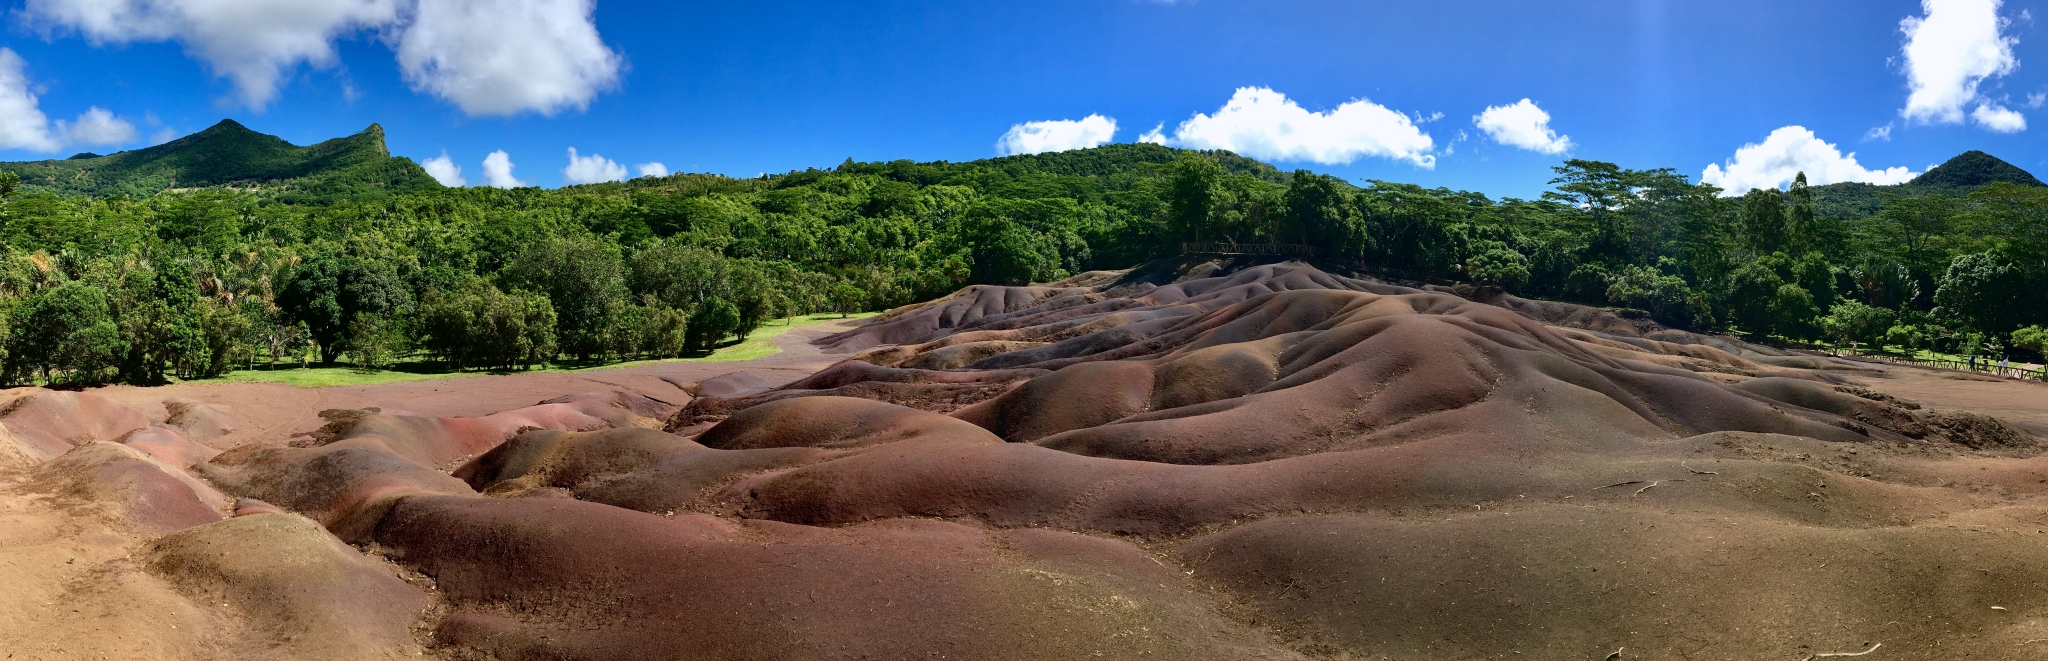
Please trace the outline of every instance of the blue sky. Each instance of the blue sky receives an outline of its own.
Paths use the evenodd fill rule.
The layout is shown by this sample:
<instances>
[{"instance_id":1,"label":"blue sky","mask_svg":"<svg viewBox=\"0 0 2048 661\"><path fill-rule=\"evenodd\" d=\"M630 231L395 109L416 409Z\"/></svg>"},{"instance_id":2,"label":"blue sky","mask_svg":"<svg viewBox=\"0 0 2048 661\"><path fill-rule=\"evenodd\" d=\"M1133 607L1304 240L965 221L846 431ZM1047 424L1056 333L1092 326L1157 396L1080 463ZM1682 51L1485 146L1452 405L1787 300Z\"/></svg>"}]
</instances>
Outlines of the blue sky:
<instances>
[{"instance_id":1,"label":"blue sky","mask_svg":"<svg viewBox=\"0 0 2048 661\"><path fill-rule=\"evenodd\" d=\"M2048 78L2027 62L2048 58L2037 24L2048 0L1861 0L1854 2L1540 2L1265 0L1077 0L1065 2L645 2L569 0L26 0L8 7L0 80L0 160L26 160L140 147L230 118L301 145L383 124L393 153L425 161L445 154L471 186L488 183L486 156L503 150L520 182L553 187L578 179L636 176L639 164L741 176L864 160L975 160L1010 150L1060 149L1104 140L1134 142L1156 127L1169 145L1231 148L1292 168L1525 197L1541 193L1555 163L1574 156L1640 168L1671 167L1698 180L1711 164L1725 189L1778 184L1795 168L1821 180L1897 181L1967 149L1982 149L2044 175L2048 158L2040 140ZM570 147L590 159L568 173Z\"/></svg>"}]
</instances>

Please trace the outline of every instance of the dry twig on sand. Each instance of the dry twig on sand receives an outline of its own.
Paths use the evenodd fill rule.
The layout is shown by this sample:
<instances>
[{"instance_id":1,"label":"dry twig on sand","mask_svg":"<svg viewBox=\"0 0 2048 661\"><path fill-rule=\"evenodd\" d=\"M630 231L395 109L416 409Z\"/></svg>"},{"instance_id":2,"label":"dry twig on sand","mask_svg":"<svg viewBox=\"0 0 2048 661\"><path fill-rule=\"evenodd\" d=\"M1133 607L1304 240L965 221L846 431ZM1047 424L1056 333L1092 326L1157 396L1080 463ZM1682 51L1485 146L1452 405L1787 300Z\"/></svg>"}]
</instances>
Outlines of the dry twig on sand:
<instances>
[{"instance_id":1,"label":"dry twig on sand","mask_svg":"<svg viewBox=\"0 0 2048 661\"><path fill-rule=\"evenodd\" d=\"M1708 471L1703 471L1694 469L1683 463L1681 463L1681 467L1687 469L1691 474L1698 475L1718 475L1718 472Z\"/></svg>"},{"instance_id":2,"label":"dry twig on sand","mask_svg":"<svg viewBox=\"0 0 2048 661\"><path fill-rule=\"evenodd\" d=\"M1639 484L1646 482L1643 480L1630 480L1632 481L1627 481L1595 488L1588 491L1597 491L1603 489Z\"/></svg>"},{"instance_id":3,"label":"dry twig on sand","mask_svg":"<svg viewBox=\"0 0 2048 661\"><path fill-rule=\"evenodd\" d=\"M1830 657L1854 657L1866 655L1881 647L1882 642L1873 644L1869 649L1859 652L1852 652L1818 653L1810 655L1805 661L1811 661L1814 659Z\"/></svg>"},{"instance_id":4,"label":"dry twig on sand","mask_svg":"<svg viewBox=\"0 0 2048 661\"><path fill-rule=\"evenodd\" d=\"M1620 648L1603 659L1603 661L1616 661L1622 658L1622 651L1626 649L1625 648Z\"/></svg>"},{"instance_id":5,"label":"dry twig on sand","mask_svg":"<svg viewBox=\"0 0 2048 661\"><path fill-rule=\"evenodd\" d=\"M1633 495L1639 495L1653 487L1659 486L1662 482L1654 482L1654 481L1649 484L1636 491Z\"/></svg>"}]
</instances>

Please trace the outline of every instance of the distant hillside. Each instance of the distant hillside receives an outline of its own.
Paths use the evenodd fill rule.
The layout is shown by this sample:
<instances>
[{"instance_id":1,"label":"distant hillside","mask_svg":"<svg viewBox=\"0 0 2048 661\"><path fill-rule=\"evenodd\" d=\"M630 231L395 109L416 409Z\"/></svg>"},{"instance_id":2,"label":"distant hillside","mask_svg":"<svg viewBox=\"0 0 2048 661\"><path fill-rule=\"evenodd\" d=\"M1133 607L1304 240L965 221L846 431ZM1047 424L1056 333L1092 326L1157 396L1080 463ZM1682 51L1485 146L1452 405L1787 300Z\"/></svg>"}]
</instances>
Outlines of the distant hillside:
<instances>
[{"instance_id":1,"label":"distant hillside","mask_svg":"<svg viewBox=\"0 0 2048 661\"><path fill-rule=\"evenodd\" d=\"M1266 163L1223 150L1201 151L1176 149L1154 144L1126 143L1083 149L955 162L948 161L916 162L908 160L864 162L848 161L830 170L811 169L750 179L738 179L709 174L681 174L566 187L566 190L607 195L650 193L692 195L716 192L744 192L805 186L835 174L871 174L921 186L946 183L971 184L982 181L991 172L1015 179L1076 177L1100 181L1122 178L1158 176L1163 168L1188 153L1198 153L1217 160L1225 172L1283 185L1291 181L1292 174Z\"/></svg>"},{"instance_id":2,"label":"distant hillside","mask_svg":"<svg viewBox=\"0 0 2048 661\"><path fill-rule=\"evenodd\" d=\"M1959 155L1904 184L1885 186L1857 183L1841 183L1813 187L1816 211L1822 215L1846 218L1861 218L1876 214L1883 206L1886 194L1914 197L1936 194L1962 198L1983 185L1995 182L2006 182L2028 186L2045 186L2042 182L2029 172L1984 152L1972 150Z\"/></svg>"},{"instance_id":3,"label":"distant hillside","mask_svg":"<svg viewBox=\"0 0 2048 661\"><path fill-rule=\"evenodd\" d=\"M12 171L22 176L24 190L99 197L123 195L148 196L170 189L229 186L261 189L284 200L311 202L372 197L439 187L421 167L409 159L389 155L382 127L374 124L357 134L301 148L275 136L259 133L226 119L210 128L158 146L103 156L85 153L61 160L0 163L0 171Z\"/></svg>"}]
</instances>

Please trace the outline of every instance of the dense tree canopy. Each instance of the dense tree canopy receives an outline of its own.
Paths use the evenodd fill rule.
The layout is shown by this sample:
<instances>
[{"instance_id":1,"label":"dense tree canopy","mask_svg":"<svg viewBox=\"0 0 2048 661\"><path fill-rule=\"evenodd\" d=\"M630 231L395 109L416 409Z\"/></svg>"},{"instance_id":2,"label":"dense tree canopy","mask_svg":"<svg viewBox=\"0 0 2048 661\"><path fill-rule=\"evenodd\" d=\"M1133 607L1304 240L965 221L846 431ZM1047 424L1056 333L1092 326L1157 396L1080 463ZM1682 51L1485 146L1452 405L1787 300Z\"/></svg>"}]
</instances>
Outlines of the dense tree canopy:
<instances>
[{"instance_id":1,"label":"dense tree canopy","mask_svg":"<svg viewBox=\"0 0 2048 661\"><path fill-rule=\"evenodd\" d=\"M1225 152L1192 152L1140 144L961 163L876 162L748 179L686 174L559 189L445 189L324 175L324 188L285 183L104 195L17 186L0 174L0 319L7 319L6 372L12 380L121 380L142 383L217 375L262 358L291 361L313 347L320 360L375 364L418 353L459 369L516 369L563 359L602 361L708 352L778 318L809 312L877 310L938 297L967 284L1025 284L1181 254L1183 243L1306 245L1321 266L1402 281L1463 282L1501 287L1519 295L1637 309L1668 325L1792 341L1834 340L1958 349L1975 336L1988 348L2024 350L2048 316L2048 189L2005 175L1995 181L1923 189L1793 185L1727 197L1668 169L1632 170L1610 163L1572 159L1558 166L1552 191L1532 201L1380 181L1359 185L1307 171L1286 172ZM385 162L372 153L350 161L356 169ZM1962 174L2005 171L1977 160ZM131 189L103 181L85 193ZM167 151L151 162L183 162Z\"/></svg>"}]
</instances>

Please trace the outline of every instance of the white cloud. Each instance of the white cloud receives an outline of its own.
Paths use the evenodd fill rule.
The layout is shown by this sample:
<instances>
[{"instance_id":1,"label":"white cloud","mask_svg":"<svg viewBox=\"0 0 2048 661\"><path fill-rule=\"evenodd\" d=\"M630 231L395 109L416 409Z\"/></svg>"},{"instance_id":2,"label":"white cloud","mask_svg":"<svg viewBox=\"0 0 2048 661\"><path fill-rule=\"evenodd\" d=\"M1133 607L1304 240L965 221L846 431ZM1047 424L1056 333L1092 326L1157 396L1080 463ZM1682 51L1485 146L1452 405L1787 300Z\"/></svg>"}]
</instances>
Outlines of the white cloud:
<instances>
[{"instance_id":1,"label":"white cloud","mask_svg":"<svg viewBox=\"0 0 2048 661\"><path fill-rule=\"evenodd\" d=\"M2044 102L2048 102L2048 92L2038 92L2027 95L2026 107L2033 109L2037 109L2043 106Z\"/></svg>"},{"instance_id":2,"label":"white cloud","mask_svg":"<svg viewBox=\"0 0 2048 661\"><path fill-rule=\"evenodd\" d=\"M1150 130L1140 135L1138 139L1138 143L1165 145L1167 144L1167 138L1163 131L1163 123L1160 123Z\"/></svg>"},{"instance_id":3,"label":"white cloud","mask_svg":"<svg viewBox=\"0 0 2048 661\"><path fill-rule=\"evenodd\" d=\"M593 20L594 0L421 0L416 17L397 43L398 59L406 79L415 89L449 100L470 115L509 115L530 109L549 116L565 108L585 109L596 94L616 86L624 59L602 42Z\"/></svg>"},{"instance_id":4,"label":"white cloud","mask_svg":"<svg viewBox=\"0 0 2048 661\"><path fill-rule=\"evenodd\" d=\"M1965 105L1984 102L1978 88L1985 79L2006 75L2019 65L2011 47L2018 41L2001 33L2008 22L1997 15L2002 0L1921 0L1925 16L1908 17L1900 23L1907 40L1903 48L1905 70L1911 91L1902 113L1905 118L1922 122L1954 124L1963 122Z\"/></svg>"},{"instance_id":5,"label":"white cloud","mask_svg":"<svg viewBox=\"0 0 2048 661\"><path fill-rule=\"evenodd\" d=\"M1029 122L1012 126L995 144L999 155L1034 154L1096 147L1111 141L1117 129L1117 121L1097 114L1092 114L1080 120L1054 120Z\"/></svg>"},{"instance_id":6,"label":"white cloud","mask_svg":"<svg viewBox=\"0 0 2048 661\"><path fill-rule=\"evenodd\" d=\"M664 177L669 175L670 171L663 163L657 162L641 163L635 166L639 177Z\"/></svg>"},{"instance_id":7,"label":"white cloud","mask_svg":"<svg viewBox=\"0 0 2048 661\"><path fill-rule=\"evenodd\" d=\"M2024 131L2027 126L2025 117L2020 113L1990 101L1986 101L1979 104L1971 113L1972 119L1981 127L1999 133L2013 133Z\"/></svg>"},{"instance_id":8,"label":"white cloud","mask_svg":"<svg viewBox=\"0 0 2048 661\"><path fill-rule=\"evenodd\" d=\"M67 144L84 146L115 147L134 141L137 131L133 123L115 116L111 112L95 106L90 108L73 122L58 120L55 124L57 133L61 135Z\"/></svg>"},{"instance_id":9,"label":"white cloud","mask_svg":"<svg viewBox=\"0 0 2048 661\"><path fill-rule=\"evenodd\" d=\"M1497 143L1552 155L1564 153L1574 146L1568 136L1559 135L1549 127L1550 115L1533 103L1531 99L1525 98L1515 103L1502 106L1488 106L1481 114L1474 117L1474 123Z\"/></svg>"},{"instance_id":10,"label":"white cloud","mask_svg":"<svg viewBox=\"0 0 2048 661\"><path fill-rule=\"evenodd\" d=\"M393 45L403 74L413 88L451 102L471 115L509 115L529 110L551 115L565 108L584 109L596 94L617 85L624 58L602 43L593 20L594 0L27 0L21 16L46 33L75 31L96 45L173 41L235 85L238 100L259 111L275 98L280 87L302 63L321 69L336 64L335 41L366 32L381 34ZM343 82L343 96L352 101L357 94L352 84Z\"/></svg>"},{"instance_id":11,"label":"white cloud","mask_svg":"<svg viewBox=\"0 0 2048 661\"><path fill-rule=\"evenodd\" d=\"M1709 164L1701 176L1701 182L1723 188L1723 196L1736 196L1757 188L1775 188L1791 182L1800 171L1806 174L1811 185L1820 185L1843 182L1859 182L1884 185L1904 183L1918 175L1903 166L1879 170L1866 169L1858 163L1853 152L1845 156L1833 145L1818 139L1812 131L1800 126L1786 126L1774 131L1761 143L1743 145L1726 164Z\"/></svg>"},{"instance_id":12,"label":"white cloud","mask_svg":"<svg viewBox=\"0 0 2048 661\"><path fill-rule=\"evenodd\" d=\"M464 187L468 185L467 179L462 176L461 167L455 163L444 150L439 156L426 159L420 162L421 166L440 184L447 187Z\"/></svg>"},{"instance_id":13,"label":"white cloud","mask_svg":"<svg viewBox=\"0 0 2048 661\"><path fill-rule=\"evenodd\" d=\"M1894 127L1889 122L1885 126L1874 127L1865 133L1863 139L1867 141L1875 140L1888 142L1891 138L1891 134Z\"/></svg>"},{"instance_id":14,"label":"white cloud","mask_svg":"<svg viewBox=\"0 0 2048 661\"><path fill-rule=\"evenodd\" d=\"M1362 99L1351 101L1327 112L1310 112L1277 91L1261 87L1238 88L1231 99L1213 115L1199 114L1179 125L1167 144L1188 149L1224 149L1255 158L1335 164L1350 163L1365 155L1408 161L1423 168L1434 168L1433 141L1409 116Z\"/></svg>"},{"instance_id":15,"label":"white cloud","mask_svg":"<svg viewBox=\"0 0 2048 661\"><path fill-rule=\"evenodd\" d=\"M178 137L178 131L170 127L165 127L151 134L149 141L150 146L159 145L170 141Z\"/></svg>"},{"instance_id":16,"label":"white cloud","mask_svg":"<svg viewBox=\"0 0 2048 661\"><path fill-rule=\"evenodd\" d=\"M485 179L488 186L506 189L521 187L527 185L513 176L513 170L515 166L506 151L498 150L488 155L484 161Z\"/></svg>"},{"instance_id":17,"label":"white cloud","mask_svg":"<svg viewBox=\"0 0 2048 661\"><path fill-rule=\"evenodd\" d=\"M58 151L61 146L56 136L51 132L48 119L40 109L38 97L32 92L25 70L25 61L9 48L0 48L0 149L23 149L46 152Z\"/></svg>"},{"instance_id":18,"label":"white cloud","mask_svg":"<svg viewBox=\"0 0 2048 661\"><path fill-rule=\"evenodd\" d=\"M581 157L573 146L567 149L569 163L562 171L565 183L570 185L618 181L624 181L627 170L624 166L594 153L586 157Z\"/></svg>"},{"instance_id":19,"label":"white cloud","mask_svg":"<svg viewBox=\"0 0 2048 661\"><path fill-rule=\"evenodd\" d=\"M385 26L400 18L400 0L28 0L22 14L32 23L47 29L75 30L96 44L168 41L180 41L190 55L207 63L218 75L231 79L243 104L256 109L264 108L293 68L302 62L318 67L329 67L337 60L332 41L345 34Z\"/></svg>"}]
</instances>

